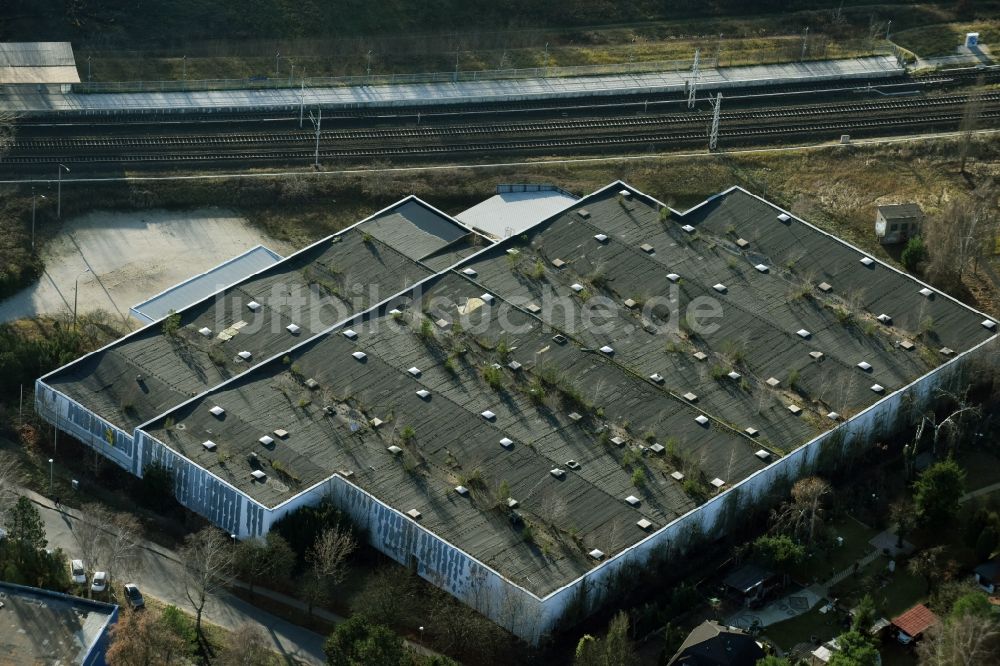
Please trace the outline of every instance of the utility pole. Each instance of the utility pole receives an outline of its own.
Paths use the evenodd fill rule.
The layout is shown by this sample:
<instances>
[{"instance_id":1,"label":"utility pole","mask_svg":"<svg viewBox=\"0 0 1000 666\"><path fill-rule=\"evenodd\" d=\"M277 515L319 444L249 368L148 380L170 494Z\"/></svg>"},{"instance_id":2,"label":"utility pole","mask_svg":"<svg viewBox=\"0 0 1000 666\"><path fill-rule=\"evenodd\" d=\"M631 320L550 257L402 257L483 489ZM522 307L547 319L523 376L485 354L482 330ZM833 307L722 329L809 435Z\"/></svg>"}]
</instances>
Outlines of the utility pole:
<instances>
[{"instance_id":1,"label":"utility pole","mask_svg":"<svg viewBox=\"0 0 1000 666\"><path fill-rule=\"evenodd\" d=\"M276 66L275 67L275 77L276 79L279 75L280 56L280 52L276 52L275 59Z\"/></svg>"},{"instance_id":2,"label":"utility pole","mask_svg":"<svg viewBox=\"0 0 1000 666\"><path fill-rule=\"evenodd\" d=\"M300 130L303 126L304 102L304 69L302 73L300 96L300 111L299 124Z\"/></svg>"},{"instance_id":3,"label":"utility pole","mask_svg":"<svg viewBox=\"0 0 1000 666\"><path fill-rule=\"evenodd\" d=\"M804 61L807 53L808 39L809 31L809 27L806 27L804 31L801 52L800 61Z\"/></svg>"},{"instance_id":4,"label":"utility pole","mask_svg":"<svg viewBox=\"0 0 1000 666\"><path fill-rule=\"evenodd\" d=\"M720 91L717 95L714 105L713 117L709 141L709 148L710 152L714 152L717 148L721 106L722 95Z\"/></svg>"},{"instance_id":5,"label":"utility pole","mask_svg":"<svg viewBox=\"0 0 1000 666\"><path fill-rule=\"evenodd\" d=\"M289 58L290 66L290 72L289 76L288 83L289 86L293 85L294 71L294 61L290 59Z\"/></svg>"},{"instance_id":6,"label":"utility pole","mask_svg":"<svg viewBox=\"0 0 1000 666\"><path fill-rule=\"evenodd\" d=\"M456 49L455 56L455 67L453 80L457 83L459 71L459 60L460 52Z\"/></svg>"},{"instance_id":7,"label":"utility pole","mask_svg":"<svg viewBox=\"0 0 1000 666\"><path fill-rule=\"evenodd\" d=\"M90 82L92 78L91 73L91 57L92 56L88 55L87 60L87 77L88 83Z\"/></svg>"},{"instance_id":8,"label":"utility pole","mask_svg":"<svg viewBox=\"0 0 1000 666\"><path fill-rule=\"evenodd\" d=\"M892 20L890 19L887 24L886 30L886 34L885 38L887 42L890 38L890 32L891 28Z\"/></svg>"},{"instance_id":9,"label":"utility pole","mask_svg":"<svg viewBox=\"0 0 1000 666\"><path fill-rule=\"evenodd\" d=\"M185 81L187 80L186 73L186 55L182 55L182 62L183 80Z\"/></svg>"},{"instance_id":10,"label":"utility pole","mask_svg":"<svg viewBox=\"0 0 1000 666\"><path fill-rule=\"evenodd\" d=\"M548 52L549 44L547 41L544 46L544 58L543 56L544 67L547 71L549 63Z\"/></svg>"},{"instance_id":11,"label":"utility pole","mask_svg":"<svg viewBox=\"0 0 1000 666\"><path fill-rule=\"evenodd\" d=\"M692 66L692 71L688 89L688 100L687 105L689 109L695 108L696 96L697 80L699 76L700 49L696 49Z\"/></svg>"},{"instance_id":12,"label":"utility pole","mask_svg":"<svg viewBox=\"0 0 1000 666\"><path fill-rule=\"evenodd\" d=\"M314 118L311 111L309 117L315 128L315 146L314 169L319 170L319 152L320 136L322 115L321 108L317 108L317 116Z\"/></svg>"},{"instance_id":13,"label":"utility pole","mask_svg":"<svg viewBox=\"0 0 1000 666\"><path fill-rule=\"evenodd\" d=\"M31 250L34 251L35 247L35 232L36 210L36 196L34 187L32 187L32 213L31 236ZM36 195L44 200L46 195Z\"/></svg>"},{"instance_id":14,"label":"utility pole","mask_svg":"<svg viewBox=\"0 0 1000 666\"><path fill-rule=\"evenodd\" d=\"M74 292L73 317L73 328L75 332L77 328L77 315L78 293L78 287L79 279L80 275L90 272L91 268L87 268L82 271L76 276Z\"/></svg>"},{"instance_id":15,"label":"utility pole","mask_svg":"<svg viewBox=\"0 0 1000 666\"><path fill-rule=\"evenodd\" d=\"M57 172L58 176L57 181L57 219L61 219L61 175L64 169L68 174L71 170L66 166L60 163L59 162Z\"/></svg>"},{"instance_id":16,"label":"utility pole","mask_svg":"<svg viewBox=\"0 0 1000 666\"><path fill-rule=\"evenodd\" d=\"M371 61L372 51L368 50L366 57L367 58L366 73L366 83L369 82L371 74Z\"/></svg>"}]
</instances>

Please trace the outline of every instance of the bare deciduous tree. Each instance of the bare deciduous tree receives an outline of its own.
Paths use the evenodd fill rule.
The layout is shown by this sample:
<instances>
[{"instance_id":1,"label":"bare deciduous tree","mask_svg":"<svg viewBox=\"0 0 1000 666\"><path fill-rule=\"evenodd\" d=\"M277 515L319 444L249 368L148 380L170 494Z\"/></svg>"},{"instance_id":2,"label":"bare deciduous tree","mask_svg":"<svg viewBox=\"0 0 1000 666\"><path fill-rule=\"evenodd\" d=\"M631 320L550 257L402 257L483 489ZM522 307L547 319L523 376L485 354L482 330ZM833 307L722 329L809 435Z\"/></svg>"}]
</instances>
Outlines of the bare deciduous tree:
<instances>
[{"instance_id":1,"label":"bare deciduous tree","mask_svg":"<svg viewBox=\"0 0 1000 666\"><path fill-rule=\"evenodd\" d=\"M960 145L960 172L964 174L966 170L967 161L971 148L974 134L979 125L979 119L983 109L983 101L981 92L983 84L983 80L981 76L977 82L977 91L971 94L964 108L963 117L960 127L962 134Z\"/></svg>"},{"instance_id":2,"label":"bare deciduous tree","mask_svg":"<svg viewBox=\"0 0 1000 666\"><path fill-rule=\"evenodd\" d=\"M185 593L196 614L196 630L201 634L201 622L203 610L208 596L225 586L229 581L231 576L234 550L229 538L224 533L213 527L207 527L187 537L184 544L178 552L184 569L184 583Z\"/></svg>"},{"instance_id":3,"label":"bare deciduous tree","mask_svg":"<svg viewBox=\"0 0 1000 666\"><path fill-rule=\"evenodd\" d=\"M13 454L5 451L0 451L0 524L2 522L7 510L11 507L16 500L17 496L16 485L15 485L19 472L19 463Z\"/></svg>"},{"instance_id":4,"label":"bare deciduous tree","mask_svg":"<svg viewBox=\"0 0 1000 666\"><path fill-rule=\"evenodd\" d=\"M103 505L95 504L87 504L82 507L74 532L80 553L86 566L96 571L101 570L106 571L110 582L117 576L130 577L138 573L141 557L141 525L134 515L126 513L113 513Z\"/></svg>"},{"instance_id":5,"label":"bare deciduous tree","mask_svg":"<svg viewBox=\"0 0 1000 666\"><path fill-rule=\"evenodd\" d=\"M774 521L776 529L786 532L795 537L802 539L809 544L814 544L818 531L823 525L825 510L823 503L824 499L831 491L829 483L818 477L807 477L796 482L791 491L792 501L782 505L775 514Z\"/></svg>"},{"instance_id":6,"label":"bare deciduous tree","mask_svg":"<svg viewBox=\"0 0 1000 666\"><path fill-rule=\"evenodd\" d=\"M997 211L998 191L995 186L988 183L980 185L968 198L951 200L941 214L930 216L924 226L923 234L930 257L926 270L929 278L939 284L955 286L960 282L970 266L977 273L980 259L990 256L996 251L997 234L1000 223L1000 215Z\"/></svg>"},{"instance_id":7,"label":"bare deciduous tree","mask_svg":"<svg viewBox=\"0 0 1000 666\"><path fill-rule=\"evenodd\" d=\"M151 609L146 609L140 612L130 611L122 612L116 624L110 628L110 644L107 650L106 659L109 666L168 666L175 664L187 663L186 655L187 647L184 641L161 622L159 613Z\"/></svg>"},{"instance_id":8,"label":"bare deciduous tree","mask_svg":"<svg viewBox=\"0 0 1000 666\"><path fill-rule=\"evenodd\" d=\"M0 111L0 156L6 153L14 143L17 115L9 111Z\"/></svg>"},{"instance_id":9,"label":"bare deciduous tree","mask_svg":"<svg viewBox=\"0 0 1000 666\"><path fill-rule=\"evenodd\" d=\"M1000 622L993 618L972 615L949 618L943 623L929 630L924 638L917 646L918 662L923 666L973 666L1000 662Z\"/></svg>"},{"instance_id":10,"label":"bare deciduous tree","mask_svg":"<svg viewBox=\"0 0 1000 666\"><path fill-rule=\"evenodd\" d=\"M322 531L307 554L306 559L310 566L310 571L305 577L302 589L308 605L310 615L314 605L325 600L330 587L341 583L346 573L346 560L357 547L356 541L350 530L336 526Z\"/></svg>"}]
</instances>

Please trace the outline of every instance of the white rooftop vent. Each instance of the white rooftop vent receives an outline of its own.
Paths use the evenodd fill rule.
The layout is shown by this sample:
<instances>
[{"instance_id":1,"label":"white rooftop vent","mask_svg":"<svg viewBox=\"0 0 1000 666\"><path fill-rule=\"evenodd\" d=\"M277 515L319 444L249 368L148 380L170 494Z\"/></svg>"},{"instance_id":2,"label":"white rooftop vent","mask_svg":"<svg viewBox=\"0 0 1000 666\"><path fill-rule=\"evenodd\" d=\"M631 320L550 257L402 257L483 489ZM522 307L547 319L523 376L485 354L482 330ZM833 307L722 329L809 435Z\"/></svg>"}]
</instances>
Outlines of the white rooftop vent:
<instances>
[{"instance_id":1,"label":"white rooftop vent","mask_svg":"<svg viewBox=\"0 0 1000 666\"><path fill-rule=\"evenodd\" d=\"M601 233L594 235L594 239L602 243L606 242L608 240L608 236L605 234Z\"/></svg>"},{"instance_id":2,"label":"white rooftop vent","mask_svg":"<svg viewBox=\"0 0 1000 666\"><path fill-rule=\"evenodd\" d=\"M266 481L267 475L263 471L259 470L253 470L250 475L253 479L257 481L262 482Z\"/></svg>"},{"instance_id":3,"label":"white rooftop vent","mask_svg":"<svg viewBox=\"0 0 1000 666\"><path fill-rule=\"evenodd\" d=\"M523 367L521 363L515 360L511 360L507 365L509 369L515 372L519 370Z\"/></svg>"},{"instance_id":4,"label":"white rooftop vent","mask_svg":"<svg viewBox=\"0 0 1000 666\"><path fill-rule=\"evenodd\" d=\"M211 451L215 450L217 446L215 442L211 440L206 440L201 444L206 450Z\"/></svg>"},{"instance_id":5,"label":"white rooftop vent","mask_svg":"<svg viewBox=\"0 0 1000 666\"><path fill-rule=\"evenodd\" d=\"M513 440L507 437L503 437L503 438L499 440L500 445L505 448L508 449L512 448L513 444L514 444Z\"/></svg>"},{"instance_id":6,"label":"white rooftop vent","mask_svg":"<svg viewBox=\"0 0 1000 666\"><path fill-rule=\"evenodd\" d=\"M283 429L277 429L273 431L274 435L282 439L288 438L287 437L289 432Z\"/></svg>"},{"instance_id":7,"label":"white rooftop vent","mask_svg":"<svg viewBox=\"0 0 1000 666\"><path fill-rule=\"evenodd\" d=\"M488 420L492 420L497 416L493 412L489 410L484 410L486 411L481 412L481 416L485 419Z\"/></svg>"},{"instance_id":8,"label":"white rooftop vent","mask_svg":"<svg viewBox=\"0 0 1000 666\"><path fill-rule=\"evenodd\" d=\"M825 293L831 292L832 288L832 287L829 283L825 282L821 282L818 286L817 284L819 290Z\"/></svg>"},{"instance_id":9,"label":"white rooftop vent","mask_svg":"<svg viewBox=\"0 0 1000 666\"><path fill-rule=\"evenodd\" d=\"M747 427L744 431L747 435L751 437L755 437L759 432L756 428L751 427Z\"/></svg>"},{"instance_id":10,"label":"white rooftop vent","mask_svg":"<svg viewBox=\"0 0 1000 666\"><path fill-rule=\"evenodd\" d=\"M395 445L390 445L386 450L394 455L398 455L401 454L403 450L399 446Z\"/></svg>"},{"instance_id":11,"label":"white rooftop vent","mask_svg":"<svg viewBox=\"0 0 1000 666\"><path fill-rule=\"evenodd\" d=\"M887 325L892 325L892 318L888 314L882 313L875 318L881 323Z\"/></svg>"},{"instance_id":12,"label":"white rooftop vent","mask_svg":"<svg viewBox=\"0 0 1000 666\"><path fill-rule=\"evenodd\" d=\"M808 339L811 335L811 332L805 329L799 329L796 333L798 336L804 339Z\"/></svg>"},{"instance_id":13,"label":"white rooftop vent","mask_svg":"<svg viewBox=\"0 0 1000 666\"><path fill-rule=\"evenodd\" d=\"M352 353L353 358L354 358L359 361L363 361L367 358L367 354L363 352L359 351L357 351Z\"/></svg>"},{"instance_id":14,"label":"white rooftop vent","mask_svg":"<svg viewBox=\"0 0 1000 666\"><path fill-rule=\"evenodd\" d=\"M472 277L478 276L477 275L477 271L471 268L467 268L462 271L462 273L467 276Z\"/></svg>"},{"instance_id":15,"label":"white rooftop vent","mask_svg":"<svg viewBox=\"0 0 1000 666\"><path fill-rule=\"evenodd\" d=\"M600 351L605 354L610 355L614 353L614 349L611 347L607 345L600 347Z\"/></svg>"},{"instance_id":16,"label":"white rooftop vent","mask_svg":"<svg viewBox=\"0 0 1000 666\"><path fill-rule=\"evenodd\" d=\"M932 296L934 292L931 289L927 288L923 288L919 290L920 294L928 298Z\"/></svg>"},{"instance_id":17,"label":"white rooftop vent","mask_svg":"<svg viewBox=\"0 0 1000 666\"><path fill-rule=\"evenodd\" d=\"M559 479L563 479L565 476L565 471L559 468L554 468L550 470L550 474L555 478Z\"/></svg>"},{"instance_id":18,"label":"white rooftop vent","mask_svg":"<svg viewBox=\"0 0 1000 666\"><path fill-rule=\"evenodd\" d=\"M771 456L770 452L763 449L759 449L761 450L756 451L754 455L761 460L765 461L769 460Z\"/></svg>"},{"instance_id":19,"label":"white rooftop vent","mask_svg":"<svg viewBox=\"0 0 1000 666\"><path fill-rule=\"evenodd\" d=\"M727 289L725 285L721 283L716 283L718 284L713 285L713 289L718 292L721 293L726 293Z\"/></svg>"},{"instance_id":20,"label":"white rooftop vent","mask_svg":"<svg viewBox=\"0 0 1000 666\"><path fill-rule=\"evenodd\" d=\"M709 419L705 416L704 415L700 415L695 418L695 421L700 425L705 426L709 423Z\"/></svg>"},{"instance_id":21,"label":"white rooftop vent","mask_svg":"<svg viewBox=\"0 0 1000 666\"><path fill-rule=\"evenodd\" d=\"M824 353L819 351L812 351L808 354L815 360L820 360L824 357Z\"/></svg>"},{"instance_id":22,"label":"white rooftop vent","mask_svg":"<svg viewBox=\"0 0 1000 666\"><path fill-rule=\"evenodd\" d=\"M865 256L859 261L866 266L871 266L875 263L873 259L869 257Z\"/></svg>"},{"instance_id":23,"label":"white rooftop vent","mask_svg":"<svg viewBox=\"0 0 1000 666\"><path fill-rule=\"evenodd\" d=\"M551 261L551 263L556 269L561 268L565 266L566 262L560 258L556 258Z\"/></svg>"},{"instance_id":24,"label":"white rooftop vent","mask_svg":"<svg viewBox=\"0 0 1000 666\"><path fill-rule=\"evenodd\" d=\"M624 301L623 300L623 305L627 308L632 309L636 307L638 303L633 299L629 298Z\"/></svg>"},{"instance_id":25,"label":"white rooftop vent","mask_svg":"<svg viewBox=\"0 0 1000 666\"><path fill-rule=\"evenodd\" d=\"M749 245L749 241L741 237L735 241L735 242L737 246L741 248L745 248Z\"/></svg>"},{"instance_id":26,"label":"white rooftop vent","mask_svg":"<svg viewBox=\"0 0 1000 666\"><path fill-rule=\"evenodd\" d=\"M683 395L684 398L690 402L694 402L697 401L698 397L697 395L691 392L688 392Z\"/></svg>"},{"instance_id":27,"label":"white rooftop vent","mask_svg":"<svg viewBox=\"0 0 1000 666\"><path fill-rule=\"evenodd\" d=\"M841 418L840 417L839 413L835 411L832 411L827 413L826 417L833 421L837 421Z\"/></svg>"},{"instance_id":28,"label":"white rooftop vent","mask_svg":"<svg viewBox=\"0 0 1000 666\"><path fill-rule=\"evenodd\" d=\"M613 444L619 447L623 446L625 444L625 440L621 437L619 436L615 436L610 439L610 440Z\"/></svg>"},{"instance_id":29,"label":"white rooftop vent","mask_svg":"<svg viewBox=\"0 0 1000 666\"><path fill-rule=\"evenodd\" d=\"M256 312L260 310L262 306L261 305L261 304L257 302L252 300L247 305L247 306L251 311Z\"/></svg>"},{"instance_id":30,"label":"white rooftop vent","mask_svg":"<svg viewBox=\"0 0 1000 666\"><path fill-rule=\"evenodd\" d=\"M676 283L680 278L679 274L674 273L670 273L666 276L669 281Z\"/></svg>"},{"instance_id":31,"label":"white rooftop vent","mask_svg":"<svg viewBox=\"0 0 1000 666\"><path fill-rule=\"evenodd\" d=\"M520 250L516 248L510 248L506 250L506 253L513 256L520 254Z\"/></svg>"},{"instance_id":32,"label":"white rooftop vent","mask_svg":"<svg viewBox=\"0 0 1000 666\"><path fill-rule=\"evenodd\" d=\"M584 289L583 285L582 285L578 283L573 283L570 287L573 291L578 293Z\"/></svg>"},{"instance_id":33,"label":"white rooftop vent","mask_svg":"<svg viewBox=\"0 0 1000 666\"><path fill-rule=\"evenodd\" d=\"M274 439L268 435L264 435L258 439L258 442L266 446L268 446L274 443Z\"/></svg>"},{"instance_id":34,"label":"white rooftop vent","mask_svg":"<svg viewBox=\"0 0 1000 666\"><path fill-rule=\"evenodd\" d=\"M649 376L649 379L656 384L661 384L665 381L663 376L658 373L654 373Z\"/></svg>"},{"instance_id":35,"label":"white rooftop vent","mask_svg":"<svg viewBox=\"0 0 1000 666\"><path fill-rule=\"evenodd\" d=\"M494 301L494 296L488 293L483 293L485 294L480 295L480 299L485 302L485 303L490 304Z\"/></svg>"},{"instance_id":36,"label":"white rooftop vent","mask_svg":"<svg viewBox=\"0 0 1000 666\"><path fill-rule=\"evenodd\" d=\"M286 326L286 330L290 333L294 335L299 333L301 329L299 326L294 323L292 323Z\"/></svg>"},{"instance_id":37,"label":"white rooftop vent","mask_svg":"<svg viewBox=\"0 0 1000 666\"><path fill-rule=\"evenodd\" d=\"M950 356L954 354L956 352L950 348L946 347L942 347L938 352L945 356Z\"/></svg>"},{"instance_id":38,"label":"white rooftop vent","mask_svg":"<svg viewBox=\"0 0 1000 666\"><path fill-rule=\"evenodd\" d=\"M416 395L422 399L427 400L430 396L431 395L429 391L425 389L421 389L416 392Z\"/></svg>"},{"instance_id":39,"label":"white rooftop vent","mask_svg":"<svg viewBox=\"0 0 1000 666\"><path fill-rule=\"evenodd\" d=\"M756 270L761 273L768 273L769 269L768 265L762 264L758 264L754 266Z\"/></svg>"},{"instance_id":40,"label":"white rooftop vent","mask_svg":"<svg viewBox=\"0 0 1000 666\"><path fill-rule=\"evenodd\" d=\"M688 224L686 224L681 227L681 229L687 233L693 233L696 229L692 226Z\"/></svg>"},{"instance_id":41,"label":"white rooftop vent","mask_svg":"<svg viewBox=\"0 0 1000 666\"><path fill-rule=\"evenodd\" d=\"M397 316L402 315L402 311L397 308L394 308L388 312L392 316Z\"/></svg>"},{"instance_id":42,"label":"white rooftop vent","mask_svg":"<svg viewBox=\"0 0 1000 666\"><path fill-rule=\"evenodd\" d=\"M989 319L981 321L982 326L991 331L996 329L997 323Z\"/></svg>"},{"instance_id":43,"label":"white rooftop vent","mask_svg":"<svg viewBox=\"0 0 1000 666\"><path fill-rule=\"evenodd\" d=\"M251 359L252 355L249 351L244 350L239 352L238 352L237 356L243 360L247 360Z\"/></svg>"},{"instance_id":44,"label":"white rooftop vent","mask_svg":"<svg viewBox=\"0 0 1000 666\"><path fill-rule=\"evenodd\" d=\"M406 512L407 516L414 520L419 520L422 516L421 512L414 508Z\"/></svg>"},{"instance_id":45,"label":"white rooftop vent","mask_svg":"<svg viewBox=\"0 0 1000 666\"><path fill-rule=\"evenodd\" d=\"M741 379L741 375L740 373L735 371L730 371L727 376L731 379L733 380L737 380Z\"/></svg>"},{"instance_id":46,"label":"white rooftop vent","mask_svg":"<svg viewBox=\"0 0 1000 666\"><path fill-rule=\"evenodd\" d=\"M604 558L604 553L600 550L595 548L589 552L590 557L596 560L600 560Z\"/></svg>"},{"instance_id":47,"label":"white rooftop vent","mask_svg":"<svg viewBox=\"0 0 1000 666\"><path fill-rule=\"evenodd\" d=\"M707 354L701 351L697 351L693 353L694 358L700 361L704 361L708 358Z\"/></svg>"},{"instance_id":48,"label":"white rooftop vent","mask_svg":"<svg viewBox=\"0 0 1000 666\"><path fill-rule=\"evenodd\" d=\"M319 388L319 382L313 378L308 378L305 382L306 387L313 390Z\"/></svg>"},{"instance_id":49,"label":"white rooftop vent","mask_svg":"<svg viewBox=\"0 0 1000 666\"><path fill-rule=\"evenodd\" d=\"M462 485L459 485L454 488L455 492L462 496L469 496L469 489Z\"/></svg>"},{"instance_id":50,"label":"white rooftop vent","mask_svg":"<svg viewBox=\"0 0 1000 666\"><path fill-rule=\"evenodd\" d=\"M649 448L649 450L656 454L664 453L665 449L661 444L654 442Z\"/></svg>"},{"instance_id":51,"label":"white rooftop vent","mask_svg":"<svg viewBox=\"0 0 1000 666\"><path fill-rule=\"evenodd\" d=\"M916 347L913 342L905 339L900 342L900 345L903 349L909 351Z\"/></svg>"},{"instance_id":52,"label":"white rooftop vent","mask_svg":"<svg viewBox=\"0 0 1000 666\"><path fill-rule=\"evenodd\" d=\"M781 383L778 379L774 377L769 377L765 383L769 386L773 388L777 388Z\"/></svg>"},{"instance_id":53,"label":"white rooftop vent","mask_svg":"<svg viewBox=\"0 0 1000 666\"><path fill-rule=\"evenodd\" d=\"M627 189L621 189L618 194L623 197L626 198L631 198L632 194L632 192Z\"/></svg>"},{"instance_id":54,"label":"white rooftop vent","mask_svg":"<svg viewBox=\"0 0 1000 666\"><path fill-rule=\"evenodd\" d=\"M882 385L875 383L877 384L874 384L870 387L872 391L879 394L884 393L885 389Z\"/></svg>"},{"instance_id":55,"label":"white rooftop vent","mask_svg":"<svg viewBox=\"0 0 1000 666\"><path fill-rule=\"evenodd\" d=\"M568 339L567 337L561 334L557 334L552 337L553 342L561 345L566 343Z\"/></svg>"},{"instance_id":56,"label":"white rooftop vent","mask_svg":"<svg viewBox=\"0 0 1000 666\"><path fill-rule=\"evenodd\" d=\"M625 502L634 507L640 505L640 499L632 495L630 495L625 498Z\"/></svg>"},{"instance_id":57,"label":"white rooftop vent","mask_svg":"<svg viewBox=\"0 0 1000 666\"><path fill-rule=\"evenodd\" d=\"M217 417L220 417L225 414L225 410L217 405L209 409L210 413Z\"/></svg>"},{"instance_id":58,"label":"white rooftop vent","mask_svg":"<svg viewBox=\"0 0 1000 666\"><path fill-rule=\"evenodd\" d=\"M508 508L509 508L513 509L518 507L519 503L516 499L512 498L508 498L507 503Z\"/></svg>"},{"instance_id":59,"label":"white rooftop vent","mask_svg":"<svg viewBox=\"0 0 1000 666\"><path fill-rule=\"evenodd\" d=\"M670 474L671 477L677 481L682 481L685 477L685 476L682 472L678 471L675 471Z\"/></svg>"},{"instance_id":60,"label":"white rooftop vent","mask_svg":"<svg viewBox=\"0 0 1000 666\"><path fill-rule=\"evenodd\" d=\"M576 211L578 215L579 216L584 219L586 219L590 218L590 212L585 209L581 208Z\"/></svg>"},{"instance_id":61,"label":"white rooftop vent","mask_svg":"<svg viewBox=\"0 0 1000 666\"><path fill-rule=\"evenodd\" d=\"M343 336L351 340L356 340L358 336L358 333L352 329L347 329L343 331Z\"/></svg>"},{"instance_id":62,"label":"white rooftop vent","mask_svg":"<svg viewBox=\"0 0 1000 666\"><path fill-rule=\"evenodd\" d=\"M719 478L715 478L711 480L710 484L716 488L717 489L718 489L724 486L726 482Z\"/></svg>"},{"instance_id":63,"label":"white rooftop vent","mask_svg":"<svg viewBox=\"0 0 1000 666\"><path fill-rule=\"evenodd\" d=\"M415 377L419 377L421 374L421 370L418 368L414 366L415 367L410 367L407 371L409 374Z\"/></svg>"},{"instance_id":64,"label":"white rooftop vent","mask_svg":"<svg viewBox=\"0 0 1000 666\"><path fill-rule=\"evenodd\" d=\"M862 361L857 364L857 367L866 372L871 371L872 367L869 363L865 361Z\"/></svg>"},{"instance_id":65,"label":"white rooftop vent","mask_svg":"<svg viewBox=\"0 0 1000 666\"><path fill-rule=\"evenodd\" d=\"M802 413L802 408L795 404L791 404L787 406L787 407L790 412L794 415L798 415Z\"/></svg>"},{"instance_id":66,"label":"white rooftop vent","mask_svg":"<svg viewBox=\"0 0 1000 666\"><path fill-rule=\"evenodd\" d=\"M782 222L786 222L790 220L792 218L786 213L779 213L781 214L777 215L777 219Z\"/></svg>"},{"instance_id":67,"label":"white rooftop vent","mask_svg":"<svg viewBox=\"0 0 1000 666\"><path fill-rule=\"evenodd\" d=\"M580 469L581 465L577 461L573 460L568 460L565 464L569 469L576 470Z\"/></svg>"},{"instance_id":68,"label":"white rooftop vent","mask_svg":"<svg viewBox=\"0 0 1000 666\"><path fill-rule=\"evenodd\" d=\"M648 254L652 254L654 252L654 248L651 244L645 243L639 246L639 248L644 252Z\"/></svg>"},{"instance_id":69,"label":"white rooftop vent","mask_svg":"<svg viewBox=\"0 0 1000 666\"><path fill-rule=\"evenodd\" d=\"M377 428L385 422L379 418L376 417L371 419L369 423L373 428Z\"/></svg>"},{"instance_id":70,"label":"white rooftop vent","mask_svg":"<svg viewBox=\"0 0 1000 666\"><path fill-rule=\"evenodd\" d=\"M524 308L533 314L537 314L541 311L541 307L535 303L529 303Z\"/></svg>"},{"instance_id":71,"label":"white rooftop vent","mask_svg":"<svg viewBox=\"0 0 1000 666\"><path fill-rule=\"evenodd\" d=\"M636 524L640 529L649 531L648 530L651 528L652 524L648 519L642 518Z\"/></svg>"},{"instance_id":72,"label":"white rooftop vent","mask_svg":"<svg viewBox=\"0 0 1000 666\"><path fill-rule=\"evenodd\" d=\"M579 421L583 418L582 415L574 411L570 412L567 416L574 422Z\"/></svg>"},{"instance_id":73,"label":"white rooftop vent","mask_svg":"<svg viewBox=\"0 0 1000 666\"><path fill-rule=\"evenodd\" d=\"M210 337L212 333L211 329L207 327L201 327L198 332L205 337Z\"/></svg>"}]
</instances>

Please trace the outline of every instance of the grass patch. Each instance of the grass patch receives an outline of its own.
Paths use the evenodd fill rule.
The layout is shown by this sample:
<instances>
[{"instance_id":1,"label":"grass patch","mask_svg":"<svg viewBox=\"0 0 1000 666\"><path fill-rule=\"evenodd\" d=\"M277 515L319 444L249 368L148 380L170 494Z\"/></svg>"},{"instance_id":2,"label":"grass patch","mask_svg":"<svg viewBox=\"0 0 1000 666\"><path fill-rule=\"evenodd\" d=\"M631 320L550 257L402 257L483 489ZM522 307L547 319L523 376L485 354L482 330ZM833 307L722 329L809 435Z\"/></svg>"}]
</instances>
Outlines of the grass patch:
<instances>
[{"instance_id":1,"label":"grass patch","mask_svg":"<svg viewBox=\"0 0 1000 666\"><path fill-rule=\"evenodd\" d=\"M903 48L925 58L939 56L954 55L957 47L963 45L967 32L980 32L980 44L990 45L1000 43L1000 20L984 20L966 23L947 23L917 27L900 31L892 36L892 41Z\"/></svg>"},{"instance_id":2,"label":"grass patch","mask_svg":"<svg viewBox=\"0 0 1000 666\"><path fill-rule=\"evenodd\" d=\"M827 526L831 543L795 567L792 572L793 578L802 583L823 582L847 568L873 550L868 541L878 533L846 515ZM835 544L838 536L844 539L842 547Z\"/></svg>"},{"instance_id":3,"label":"grass patch","mask_svg":"<svg viewBox=\"0 0 1000 666\"><path fill-rule=\"evenodd\" d=\"M832 613L820 614L819 608L823 602L819 602L816 607L805 613L786 621L775 624L765 628L763 635L779 646L785 651L791 650L796 644L803 642L809 642L811 637L815 636L824 642L835 637L844 631L838 620L838 613Z\"/></svg>"}]
</instances>

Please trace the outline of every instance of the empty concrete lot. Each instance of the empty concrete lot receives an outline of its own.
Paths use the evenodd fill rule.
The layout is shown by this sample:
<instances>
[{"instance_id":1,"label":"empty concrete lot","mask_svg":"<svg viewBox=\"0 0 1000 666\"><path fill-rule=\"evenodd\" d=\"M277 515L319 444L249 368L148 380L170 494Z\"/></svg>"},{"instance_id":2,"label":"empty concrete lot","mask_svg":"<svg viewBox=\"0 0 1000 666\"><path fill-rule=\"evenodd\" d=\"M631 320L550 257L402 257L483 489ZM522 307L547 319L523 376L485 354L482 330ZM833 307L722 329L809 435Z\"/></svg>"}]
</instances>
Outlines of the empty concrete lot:
<instances>
[{"instance_id":1,"label":"empty concrete lot","mask_svg":"<svg viewBox=\"0 0 1000 666\"><path fill-rule=\"evenodd\" d=\"M67 222L57 237L42 250L45 272L37 283L0 304L0 322L35 316L72 313L76 281L79 277L78 313L102 309L127 321L129 307L259 244L264 244L283 256L290 248L266 236L232 211L213 209L187 211L146 210L138 212L116 212L96 211ZM130 327L139 323L131 318Z\"/></svg>"}]
</instances>

